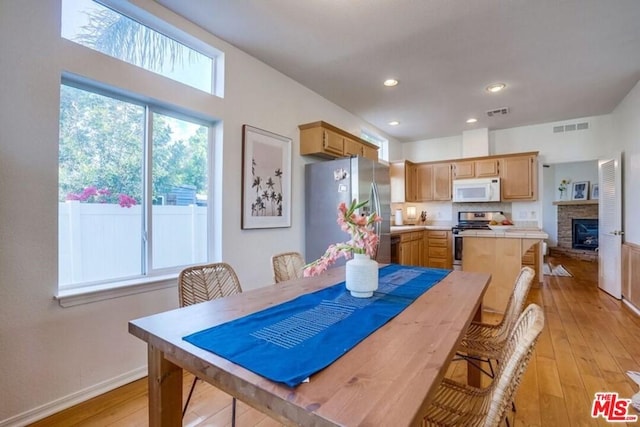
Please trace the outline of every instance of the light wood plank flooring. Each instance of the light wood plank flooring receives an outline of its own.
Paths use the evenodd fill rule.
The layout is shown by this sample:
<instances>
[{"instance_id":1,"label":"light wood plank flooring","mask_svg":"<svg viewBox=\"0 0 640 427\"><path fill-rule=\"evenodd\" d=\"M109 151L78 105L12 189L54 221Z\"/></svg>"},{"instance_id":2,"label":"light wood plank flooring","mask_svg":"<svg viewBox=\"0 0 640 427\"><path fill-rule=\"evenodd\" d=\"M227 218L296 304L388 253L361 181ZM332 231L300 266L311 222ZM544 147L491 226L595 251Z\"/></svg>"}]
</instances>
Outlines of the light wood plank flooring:
<instances>
[{"instance_id":1,"label":"light wood plank flooring","mask_svg":"<svg viewBox=\"0 0 640 427\"><path fill-rule=\"evenodd\" d=\"M549 258L553 264L562 264L574 277L544 276L544 285L534 285L528 299L542 306L546 315L546 324L516 398L517 413L511 415L512 426L587 426L608 425L602 418L595 420L590 417L591 404L596 391L614 391L627 398L639 390L626 374L626 370L640 370L640 319L622 304L597 288L597 264L568 258ZM147 392L146 379L142 379L47 418L33 426L147 426ZM184 421L185 426L229 426L231 422L231 397L205 383L199 381ZM237 426L271 427L281 424L238 401ZM449 368L447 376L463 381L466 377L465 363L455 362ZM185 399L193 377L185 372L184 382Z\"/></svg>"}]
</instances>

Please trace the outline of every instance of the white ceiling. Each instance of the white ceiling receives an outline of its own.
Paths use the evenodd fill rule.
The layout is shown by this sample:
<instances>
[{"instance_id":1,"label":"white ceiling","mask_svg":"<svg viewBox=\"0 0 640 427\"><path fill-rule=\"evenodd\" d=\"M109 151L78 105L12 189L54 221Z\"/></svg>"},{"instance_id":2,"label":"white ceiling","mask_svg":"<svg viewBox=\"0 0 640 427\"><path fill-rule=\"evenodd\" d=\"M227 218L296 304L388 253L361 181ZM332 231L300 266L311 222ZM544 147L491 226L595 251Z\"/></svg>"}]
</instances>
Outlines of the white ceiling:
<instances>
[{"instance_id":1,"label":"white ceiling","mask_svg":"<svg viewBox=\"0 0 640 427\"><path fill-rule=\"evenodd\" d=\"M477 128L499 129L610 113L640 78L640 0L193 0L155 0L163 5L285 74L401 141L413 141L461 134L465 130ZM485 86L495 82L506 82L507 90L497 94L486 93ZM487 118L486 111L503 107L511 109L507 116ZM401 84L394 88L382 87L382 81L390 77L397 78ZM464 120L476 116L479 122L469 126ZM388 126L390 120L400 120L400 126Z\"/></svg>"}]
</instances>

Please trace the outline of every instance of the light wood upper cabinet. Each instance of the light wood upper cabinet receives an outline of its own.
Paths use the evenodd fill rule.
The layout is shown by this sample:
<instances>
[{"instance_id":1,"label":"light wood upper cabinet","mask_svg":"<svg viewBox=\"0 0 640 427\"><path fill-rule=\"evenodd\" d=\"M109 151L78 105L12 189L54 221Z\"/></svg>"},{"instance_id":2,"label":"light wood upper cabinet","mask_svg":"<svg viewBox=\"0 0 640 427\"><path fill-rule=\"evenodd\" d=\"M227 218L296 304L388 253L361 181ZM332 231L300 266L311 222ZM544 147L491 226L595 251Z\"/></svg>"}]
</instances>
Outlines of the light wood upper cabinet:
<instances>
[{"instance_id":1,"label":"light wood upper cabinet","mask_svg":"<svg viewBox=\"0 0 640 427\"><path fill-rule=\"evenodd\" d=\"M406 162L402 161L403 162L394 162L390 163L389 167L390 177L390 181L391 203L403 203L406 201L405 190L405 178Z\"/></svg>"},{"instance_id":2,"label":"light wood upper cabinet","mask_svg":"<svg viewBox=\"0 0 640 427\"><path fill-rule=\"evenodd\" d=\"M428 201L433 200L433 183L434 185L433 169L432 165L424 164L418 164L416 167L416 201Z\"/></svg>"},{"instance_id":3,"label":"light wood upper cabinet","mask_svg":"<svg viewBox=\"0 0 640 427\"><path fill-rule=\"evenodd\" d=\"M299 125L300 133L300 155L312 155L329 158L334 158L356 156L361 156L378 161L378 147L347 132L325 122L320 121L301 125Z\"/></svg>"},{"instance_id":4,"label":"light wood upper cabinet","mask_svg":"<svg viewBox=\"0 0 640 427\"><path fill-rule=\"evenodd\" d=\"M453 173L454 179L480 178L483 177L494 177L499 176L499 159L495 158L490 158L486 159L465 161L459 161L453 162Z\"/></svg>"},{"instance_id":5,"label":"light wood upper cabinet","mask_svg":"<svg viewBox=\"0 0 640 427\"><path fill-rule=\"evenodd\" d=\"M479 160L475 161L475 174L477 178L484 177L495 177L499 176L499 159L487 159L485 160Z\"/></svg>"},{"instance_id":6,"label":"light wood upper cabinet","mask_svg":"<svg viewBox=\"0 0 640 427\"><path fill-rule=\"evenodd\" d=\"M451 163L422 163L417 165L416 183L417 191L417 197L416 201L442 201L451 200Z\"/></svg>"},{"instance_id":7,"label":"light wood upper cabinet","mask_svg":"<svg viewBox=\"0 0 640 427\"><path fill-rule=\"evenodd\" d=\"M537 154L526 154L524 155L518 155L503 157L500 161L501 193L501 198L503 201L524 200L537 200Z\"/></svg>"},{"instance_id":8,"label":"light wood upper cabinet","mask_svg":"<svg viewBox=\"0 0 640 427\"><path fill-rule=\"evenodd\" d=\"M390 168L391 180L391 197L393 203L437 201L447 201L452 199L452 179L501 177L501 201L518 201L537 200L537 152L529 152L497 156L438 162L414 163L408 161L392 163Z\"/></svg>"},{"instance_id":9,"label":"light wood upper cabinet","mask_svg":"<svg viewBox=\"0 0 640 427\"><path fill-rule=\"evenodd\" d=\"M405 200L408 202L417 202L417 165L407 161L405 165Z\"/></svg>"},{"instance_id":10,"label":"light wood upper cabinet","mask_svg":"<svg viewBox=\"0 0 640 427\"><path fill-rule=\"evenodd\" d=\"M452 163L453 167L453 173L454 179L460 179L475 178L475 165L474 161L457 161Z\"/></svg>"},{"instance_id":11,"label":"light wood upper cabinet","mask_svg":"<svg viewBox=\"0 0 640 427\"><path fill-rule=\"evenodd\" d=\"M452 200L452 168L450 163L439 163L437 164L433 164L433 200L440 201Z\"/></svg>"}]
</instances>

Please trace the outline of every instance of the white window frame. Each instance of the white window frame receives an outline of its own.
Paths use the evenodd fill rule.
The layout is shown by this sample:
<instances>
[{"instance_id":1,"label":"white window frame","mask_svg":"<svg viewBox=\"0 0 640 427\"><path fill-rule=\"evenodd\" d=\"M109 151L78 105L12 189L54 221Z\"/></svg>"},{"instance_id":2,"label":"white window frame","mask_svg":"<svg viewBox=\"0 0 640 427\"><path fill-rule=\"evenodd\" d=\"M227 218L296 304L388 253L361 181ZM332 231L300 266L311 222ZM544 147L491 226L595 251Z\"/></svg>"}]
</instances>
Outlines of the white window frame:
<instances>
[{"instance_id":1,"label":"white window frame","mask_svg":"<svg viewBox=\"0 0 640 427\"><path fill-rule=\"evenodd\" d=\"M203 108L202 99L198 98L191 104L183 100L178 104L174 104L172 99L167 97L163 86L158 86L157 97L151 87L145 87L139 95L128 89L120 89L127 86L128 79L113 78L109 84L102 81L103 70L90 66L77 66L84 63L92 64L95 51L85 46L73 43L75 46L64 47L65 54L61 58L71 58L60 63L64 70L61 78L90 86L95 92L106 91L111 96L119 94L128 99L137 97L142 101L151 100L162 108L168 109L174 116L178 113L185 113L190 119L197 118L212 124L209 133L208 168L207 246L208 256L211 261L217 259L221 251L221 242L218 235L222 226L219 216L221 212L221 188L222 164L219 155L223 133L223 122L208 108ZM213 98L224 98L224 85L225 53L205 41L163 20L160 15L153 15L156 5L150 4L143 7L126 0L98 0L98 2L206 55L216 55L214 74L214 94L207 94ZM176 287L177 271L164 275L146 277L63 290L58 289L54 297L63 308L146 292ZM137 78L145 78L150 71L140 68L135 73ZM185 91L189 92L194 87L160 76L173 84L184 85ZM125 63L121 60L110 56L106 63L113 61ZM161 80L153 79L154 85L162 85Z\"/></svg>"},{"instance_id":2,"label":"white window frame","mask_svg":"<svg viewBox=\"0 0 640 427\"><path fill-rule=\"evenodd\" d=\"M379 147L378 154L378 158L388 162L388 140L375 133L363 128L361 129L361 133L360 137L366 141L371 143Z\"/></svg>"},{"instance_id":3,"label":"white window frame","mask_svg":"<svg viewBox=\"0 0 640 427\"><path fill-rule=\"evenodd\" d=\"M208 128L207 155L207 199L213 201L213 187L214 141L219 123L194 116L167 105L152 102L115 88L110 88L103 84L93 84L87 80L64 72L61 83L81 90L117 99L129 103L145 107L146 131L144 136L143 197L141 204L143 208L143 224L142 231L147 238L143 240L145 246L140 275L135 277L74 284L59 287L55 297L61 306L66 307L159 289L175 286L175 281L180 271L187 265L182 265L168 268L152 269L153 249L153 233L151 196L152 192L152 163L153 113L161 114L188 121ZM207 203L207 260L213 259L212 228L213 204Z\"/></svg>"}]
</instances>

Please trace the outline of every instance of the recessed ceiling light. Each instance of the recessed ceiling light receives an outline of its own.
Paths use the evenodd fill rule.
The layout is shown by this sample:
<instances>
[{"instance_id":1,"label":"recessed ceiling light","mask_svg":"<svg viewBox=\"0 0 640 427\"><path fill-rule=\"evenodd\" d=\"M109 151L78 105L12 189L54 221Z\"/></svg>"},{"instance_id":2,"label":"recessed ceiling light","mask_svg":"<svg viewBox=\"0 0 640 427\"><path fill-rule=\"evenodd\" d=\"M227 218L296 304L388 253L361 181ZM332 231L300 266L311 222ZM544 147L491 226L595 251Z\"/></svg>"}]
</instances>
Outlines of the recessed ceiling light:
<instances>
[{"instance_id":1,"label":"recessed ceiling light","mask_svg":"<svg viewBox=\"0 0 640 427\"><path fill-rule=\"evenodd\" d=\"M476 118L470 118L466 120L466 123L470 124L475 123L478 121Z\"/></svg>"},{"instance_id":2,"label":"recessed ceiling light","mask_svg":"<svg viewBox=\"0 0 640 427\"><path fill-rule=\"evenodd\" d=\"M396 126L400 124L400 122L398 121L390 121L388 124L391 126Z\"/></svg>"},{"instance_id":3,"label":"recessed ceiling light","mask_svg":"<svg viewBox=\"0 0 640 427\"><path fill-rule=\"evenodd\" d=\"M506 88L506 84L502 83L496 83L491 85L490 85L485 89L489 92L495 93L500 91Z\"/></svg>"},{"instance_id":4,"label":"recessed ceiling light","mask_svg":"<svg viewBox=\"0 0 640 427\"><path fill-rule=\"evenodd\" d=\"M398 85L399 81L395 79L388 79L383 82L384 86L391 87Z\"/></svg>"}]
</instances>

